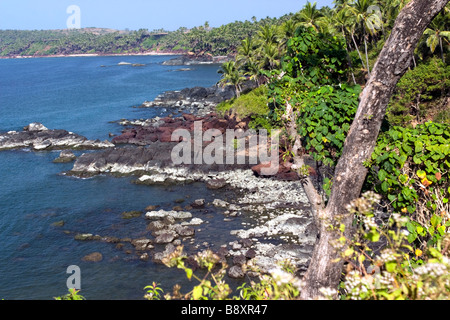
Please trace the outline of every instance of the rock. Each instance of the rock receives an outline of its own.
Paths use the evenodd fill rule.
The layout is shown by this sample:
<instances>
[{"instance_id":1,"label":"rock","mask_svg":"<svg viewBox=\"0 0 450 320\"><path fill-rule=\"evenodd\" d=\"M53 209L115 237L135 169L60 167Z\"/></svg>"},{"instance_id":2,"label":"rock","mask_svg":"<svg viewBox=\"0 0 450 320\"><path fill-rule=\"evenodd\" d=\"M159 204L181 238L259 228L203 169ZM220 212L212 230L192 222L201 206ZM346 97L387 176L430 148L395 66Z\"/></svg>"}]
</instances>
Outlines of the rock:
<instances>
[{"instance_id":1,"label":"rock","mask_svg":"<svg viewBox=\"0 0 450 320\"><path fill-rule=\"evenodd\" d=\"M232 242L231 245L232 249L235 250L240 250L242 247L242 245L235 241L236 242Z\"/></svg>"},{"instance_id":2,"label":"rock","mask_svg":"<svg viewBox=\"0 0 450 320\"><path fill-rule=\"evenodd\" d=\"M149 258L149 256L147 252L145 252L138 258L143 261L147 261Z\"/></svg>"},{"instance_id":3,"label":"rock","mask_svg":"<svg viewBox=\"0 0 450 320\"><path fill-rule=\"evenodd\" d=\"M139 217L143 214L142 213L141 211L132 211L128 212L122 212L121 217L122 215L122 219L129 219Z\"/></svg>"},{"instance_id":4,"label":"rock","mask_svg":"<svg viewBox=\"0 0 450 320\"><path fill-rule=\"evenodd\" d=\"M114 147L114 144L107 141L89 140L84 137L65 130L50 130L39 124L31 124L25 128L25 130L21 132L11 132L4 134L0 134L0 150L31 148L35 150L52 150L75 149L94 150Z\"/></svg>"},{"instance_id":5,"label":"rock","mask_svg":"<svg viewBox=\"0 0 450 320\"><path fill-rule=\"evenodd\" d=\"M192 203L192 207L197 207L195 208L202 207L205 205L205 199L197 199L193 202L195 203Z\"/></svg>"},{"instance_id":6,"label":"rock","mask_svg":"<svg viewBox=\"0 0 450 320\"><path fill-rule=\"evenodd\" d=\"M58 221L51 224L52 226L56 227L60 227L64 226L65 223L62 219L61 221Z\"/></svg>"},{"instance_id":7,"label":"rock","mask_svg":"<svg viewBox=\"0 0 450 320\"><path fill-rule=\"evenodd\" d=\"M72 151L68 150L62 150L58 158L57 158L52 162L59 163L66 163L74 161L76 158L76 156Z\"/></svg>"},{"instance_id":8,"label":"rock","mask_svg":"<svg viewBox=\"0 0 450 320\"><path fill-rule=\"evenodd\" d=\"M255 258L256 256L256 251L253 249L248 249L250 250L246 251L245 256L246 258L251 259Z\"/></svg>"},{"instance_id":9,"label":"rock","mask_svg":"<svg viewBox=\"0 0 450 320\"><path fill-rule=\"evenodd\" d=\"M217 64L219 65L224 63L233 59L233 56L213 56L209 54L186 54L179 57L173 58L164 62L163 61L163 65L172 66L188 66L192 65L211 64ZM186 71L191 70L188 68L184 68L180 69L175 70L177 71Z\"/></svg>"},{"instance_id":10,"label":"rock","mask_svg":"<svg viewBox=\"0 0 450 320\"><path fill-rule=\"evenodd\" d=\"M150 205L146 207L145 210L145 211L149 212L147 211L154 211L159 207L155 205Z\"/></svg>"},{"instance_id":11,"label":"rock","mask_svg":"<svg viewBox=\"0 0 450 320\"><path fill-rule=\"evenodd\" d=\"M25 127L24 126L24 131L35 132L43 131L47 131L48 129L43 124L39 123L32 123Z\"/></svg>"},{"instance_id":12,"label":"rock","mask_svg":"<svg viewBox=\"0 0 450 320\"><path fill-rule=\"evenodd\" d=\"M229 252L227 248L226 247L222 247L217 251L217 255L222 258L225 258L229 256Z\"/></svg>"},{"instance_id":13,"label":"rock","mask_svg":"<svg viewBox=\"0 0 450 320\"><path fill-rule=\"evenodd\" d=\"M170 225L175 224L176 220L172 215L168 215L166 216L162 219L162 222L167 225Z\"/></svg>"},{"instance_id":14,"label":"rock","mask_svg":"<svg viewBox=\"0 0 450 320\"><path fill-rule=\"evenodd\" d=\"M190 212L186 212L170 211L158 210L160 211L151 211L146 213L145 217L149 219L162 219L166 217L171 217L175 219L187 219L192 218L192 214Z\"/></svg>"},{"instance_id":15,"label":"rock","mask_svg":"<svg viewBox=\"0 0 450 320\"><path fill-rule=\"evenodd\" d=\"M169 243L170 244L166 245L165 250L162 252L155 253L153 256L153 261L157 263L162 263L163 260L167 257L174 252L175 252L176 248L173 244Z\"/></svg>"},{"instance_id":16,"label":"rock","mask_svg":"<svg viewBox=\"0 0 450 320\"><path fill-rule=\"evenodd\" d=\"M206 182L206 185L208 189L220 189L226 186L227 183L226 183L225 179L211 179Z\"/></svg>"},{"instance_id":17,"label":"rock","mask_svg":"<svg viewBox=\"0 0 450 320\"><path fill-rule=\"evenodd\" d=\"M82 258L83 261L90 262L99 262L103 260L103 257L101 253L99 252L94 252L92 253L87 255Z\"/></svg>"},{"instance_id":18,"label":"rock","mask_svg":"<svg viewBox=\"0 0 450 320\"><path fill-rule=\"evenodd\" d=\"M174 232L170 231L166 231L158 236L155 240L155 243L158 244L167 244L172 242L177 236L178 235Z\"/></svg>"},{"instance_id":19,"label":"rock","mask_svg":"<svg viewBox=\"0 0 450 320\"><path fill-rule=\"evenodd\" d=\"M204 223L204 221L202 219L198 218L194 218L190 221L188 222L184 222L180 224L182 225L200 225Z\"/></svg>"},{"instance_id":20,"label":"rock","mask_svg":"<svg viewBox=\"0 0 450 320\"><path fill-rule=\"evenodd\" d=\"M216 200L213 200L212 204L216 207L227 208L230 204L227 202L223 200L219 199L214 199Z\"/></svg>"},{"instance_id":21,"label":"rock","mask_svg":"<svg viewBox=\"0 0 450 320\"><path fill-rule=\"evenodd\" d=\"M154 248L154 246L152 244L152 240L144 238L142 239L140 239L132 240L131 243L135 248L136 250L141 251L149 250Z\"/></svg>"},{"instance_id":22,"label":"rock","mask_svg":"<svg viewBox=\"0 0 450 320\"><path fill-rule=\"evenodd\" d=\"M99 240L102 238L99 236L88 233L86 234L79 234L75 235L74 239L80 241L86 241Z\"/></svg>"},{"instance_id":23,"label":"rock","mask_svg":"<svg viewBox=\"0 0 450 320\"><path fill-rule=\"evenodd\" d=\"M246 239L242 239L238 242L240 242L244 248L250 248L252 246L253 242L251 239L245 238Z\"/></svg>"},{"instance_id":24,"label":"rock","mask_svg":"<svg viewBox=\"0 0 450 320\"><path fill-rule=\"evenodd\" d=\"M101 240L105 242L110 243L116 244L120 242L121 240L121 239L117 237L105 236L107 237L103 237Z\"/></svg>"},{"instance_id":25,"label":"rock","mask_svg":"<svg viewBox=\"0 0 450 320\"><path fill-rule=\"evenodd\" d=\"M241 267L236 265L229 268L227 273L230 278L236 278L234 279L244 278L245 276L245 275Z\"/></svg>"},{"instance_id":26,"label":"rock","mask_svg":"<svg viewBox=\"0 0 450 320\"><path fill-rule=\"evenodd\" d=\"M234 265L243 266L247 261L246 257L245 256L241 254L242 255L238 255L234 256L232 260Z\"/></svg>"},{"instance_id":27,"label":"rock","mask_svg":"<svg viewBox=\"0 0 450 320\"><path fill-rule=\"evenodd\" d=\"M174 229L176 233L182 237L187 237L192 236L195 234L195 230L191 227L179 225L176 225Z\"/></svg>"},{"instance_id":28,"label":"rock","mask_svg":"<svg viewBox=\"0 0 450 320\"><path fill-rule=\"evenodd\" d=\"M147 226L147 230L152 231L158 231L163 229L167 227L168 226L161 221L159 220L151 222Z\"/></svg>"},{"instance_id":29,"label":"rock","mask_svg":"<svg viewBox=\"0 0 450 320\"><path fill-rule=\"evenodd\" d=\"M33 149L38 150L44 150L48 148L52 145L52 142L49 140L45 140L43 141L39 141L33 142L32 147L33 145Z\"/></svg>"}]
</instances>

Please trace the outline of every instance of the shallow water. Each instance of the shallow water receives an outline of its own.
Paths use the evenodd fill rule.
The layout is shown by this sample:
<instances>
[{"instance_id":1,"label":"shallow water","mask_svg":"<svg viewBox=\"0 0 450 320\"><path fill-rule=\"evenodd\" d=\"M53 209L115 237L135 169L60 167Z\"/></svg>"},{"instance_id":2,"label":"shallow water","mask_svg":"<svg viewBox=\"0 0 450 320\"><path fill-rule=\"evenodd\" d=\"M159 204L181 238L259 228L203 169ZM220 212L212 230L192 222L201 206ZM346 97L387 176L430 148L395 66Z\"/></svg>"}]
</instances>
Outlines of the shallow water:
<instances>
[{"instance_id":1,"label":"shallow water","mask_svg":"<svg viewBox=\"0 0 450 320\"><path fill-rule=\"evenodd\" d=\"M52 162L60 152L32 152L28 150L0 151L0 240L0 298L8 300L21 299L49 299L67 293L66 281L68 277L66 270L69 265L78 265L81 269L81 292L87 299L143 299L143 287L155 281L161 283L168 292L175 283L185 283L185 275L177 269L168 272L167 268L149 261L141 261L125 251L132 246L117 249L114 244L99 242L82 242L74 240L75 233L90 233L108 236L136 238L149 235L145 228L148 222L143 217L127 220L120 218L123 211L142 210L149 205L160 205L163 210L176 206L175 200L184 198L183 207L199 197L211 201L216 197L223 198L231 195L215 193L199 182L188 186L152 187L132 184L133 177L123 178L100 176L89 179L81 179L64 176L62 172L70 170L73 164L56 164ZM180 67L164 66L160 63L172 57L85 57L0 60L0 132L19 130L31 122L40 122L50 129L66 129L93 139L110 139L108 133L120 133L121 128L115 121L123 118L132 119L153 117L160 114L161 110L133 108L167 90L180 90L186 87L210 86L218 81L217 66L203 65L184 72L175 71ZM240 226L240 220L224 223L221 213L209 209L192 211L193 215L210 223L197 227L196 243L208 242L213 244L228 240L230 230ZM103 254L103 261L96 263L83 262L80 258L96 250ZM145 64L145 67L117 66L121 61ZM63 220L65 225L58 227L52 224Z\"/></svg>"}]
</instances>

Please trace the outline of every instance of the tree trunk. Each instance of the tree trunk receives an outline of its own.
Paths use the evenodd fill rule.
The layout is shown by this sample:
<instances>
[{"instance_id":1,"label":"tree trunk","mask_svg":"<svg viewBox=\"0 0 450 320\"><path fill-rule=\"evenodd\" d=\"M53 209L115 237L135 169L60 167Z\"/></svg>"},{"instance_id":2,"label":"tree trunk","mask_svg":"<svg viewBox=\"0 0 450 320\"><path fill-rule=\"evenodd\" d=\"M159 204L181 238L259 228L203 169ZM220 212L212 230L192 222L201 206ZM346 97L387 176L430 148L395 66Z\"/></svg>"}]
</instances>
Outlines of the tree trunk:
<instances>
[{"instance_id":1,"label":"tree trunk","mask_svg":"<svg viewBox=\"0 0 450 320\"><path fill-rule=\"evenodd\" d=\"M386 108L396 84L406 71L410 65L414 50L426 27L431 21L445 6L450 0L412 0L406 5L397 18L393 29L372 71L371 77L361 95L359 107L353 123L349 131L342 154L336 167L330 199L325 209L320 211L318 216L320 233L307 271L304 278L305 286L301 293L301 299L312 299L321 297L320 288L337 288L341 277L343 264L343 260L335 261L340 257L340 253L331 246L330 241L336 238L337 234L327 228L332 223L345 223L347 236L351 236L351 226L353 218L346 210L346 206L359 197L368 169L362 164L365 160L369 159L374 149Z\"/></svg>"},{"instance_id":2,"label":"tree trunk","mask_svg":"<svg viewBox=\"0 0 450 320\"><path fill-rule=\"evenodd\" d=\"M354 37L354 35L352 32L352 39L354 43L356 49L362 64L362 66L365 70L366 68L366 67L363 59L359 50L358 46Z\"/></svg>"},{"instance_id":3,"label":"tree trunk","mask_svg":"<svg viewBox=\"0 0 450 320\"><path fill-rule=\"evenodd\" d=\"M364 35L365 52L366 58L366 63L368 75L369 79L371 75L369 62L368 53L367 44L366 35Z\"/></svg>"}]
</instances>

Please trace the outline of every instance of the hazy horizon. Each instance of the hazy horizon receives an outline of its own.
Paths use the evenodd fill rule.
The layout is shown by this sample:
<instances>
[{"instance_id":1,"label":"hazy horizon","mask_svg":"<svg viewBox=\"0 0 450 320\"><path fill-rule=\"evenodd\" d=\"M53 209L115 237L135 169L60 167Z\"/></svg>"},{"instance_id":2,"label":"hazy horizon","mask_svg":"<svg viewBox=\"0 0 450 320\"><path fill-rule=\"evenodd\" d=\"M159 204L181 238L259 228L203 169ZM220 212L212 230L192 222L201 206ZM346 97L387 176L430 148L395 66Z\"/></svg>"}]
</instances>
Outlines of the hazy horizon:
<instances>
[{"instance_id":1,"label":"hazy horizon","mask_svg":"<svg viewBox=\"0 0 450 320\"><path fill-rule=\"evenodd\" d=\"M181 27L191 28L202 25L208 22L211 27L218 27L236 21L250 20L254 17L258 20L268 17L277 18L290 13L294 13L302 9L308 0L280 0L275 2L268 0L230 0L221 2L201 0L182 1L178 0L155 1L135 0L124 1L118 0L98 0L94 1L82 0L16 0L14 1L0 1L0 30L61 30L68 29L68 21L74 14L78 14L78 28L95 28L121 30L133 30L146 29L150 31L160 29L171 31L177 30ZM310 3L317 2L317 7L332 6L332 0L317 0ZM79 7L79 14L72 10L71 6Z\"/></svg>"}]
</instances>

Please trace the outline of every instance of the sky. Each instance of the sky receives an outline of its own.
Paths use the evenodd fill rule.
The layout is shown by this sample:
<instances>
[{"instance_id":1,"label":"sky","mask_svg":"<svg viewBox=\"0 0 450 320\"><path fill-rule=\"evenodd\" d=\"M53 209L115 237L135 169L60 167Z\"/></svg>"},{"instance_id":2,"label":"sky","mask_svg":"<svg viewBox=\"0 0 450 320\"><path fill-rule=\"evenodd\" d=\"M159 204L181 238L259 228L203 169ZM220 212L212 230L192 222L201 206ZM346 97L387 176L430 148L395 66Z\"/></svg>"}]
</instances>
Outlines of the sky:
<instances>
[{"instance_id":1,"label":"sky","mask_svg":"<svg viewBox=\"0 0 450 320\"><path fill-rule=\"evenodd\" d=\"M128 29L133 30L144 29L153 30L162 28L171 31L184 27L189 28L202 25L207 21L211 27L215 27L232 22L250 20L254 15L258 20L267 17L280 17L285 14L298 12L306 4L307 0L161 0L59 0L0 0L0 29L38 30L63 29L70 27L89 27L108 28L122 30ZM327 5L333 7L333 0L310 0L317 3L318 8ZM73 11L72 6L78 7L80 11Z\"/></svg>"}]
</instances>

